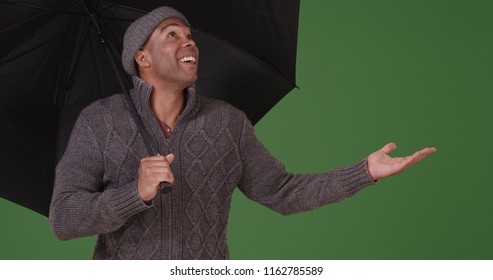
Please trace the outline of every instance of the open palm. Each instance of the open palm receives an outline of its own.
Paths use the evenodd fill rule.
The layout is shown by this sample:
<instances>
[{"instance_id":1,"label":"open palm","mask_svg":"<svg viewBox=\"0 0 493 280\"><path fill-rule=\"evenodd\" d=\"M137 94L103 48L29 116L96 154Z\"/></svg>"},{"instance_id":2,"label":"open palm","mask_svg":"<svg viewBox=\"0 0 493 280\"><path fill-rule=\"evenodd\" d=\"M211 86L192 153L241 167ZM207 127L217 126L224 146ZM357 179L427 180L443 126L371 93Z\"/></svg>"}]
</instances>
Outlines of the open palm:
<instances>
[{"instance_id":1,"label":"open palm","mask_svg":"<svg viewBox=\"0 0 493 280\"><path fill-rule=\"evenodd\" d=\"M380 179L397 174L410 167L422 160L422 159L435 152L437 150L434 148L426 148L416 152L410 156L402 157L397 157L393 158L387 155L397 148L395 143L389 143L381 149L373 153L368 156L368 170L370 175L373 180L377 180Z\"/></svg>"}]
</instances>

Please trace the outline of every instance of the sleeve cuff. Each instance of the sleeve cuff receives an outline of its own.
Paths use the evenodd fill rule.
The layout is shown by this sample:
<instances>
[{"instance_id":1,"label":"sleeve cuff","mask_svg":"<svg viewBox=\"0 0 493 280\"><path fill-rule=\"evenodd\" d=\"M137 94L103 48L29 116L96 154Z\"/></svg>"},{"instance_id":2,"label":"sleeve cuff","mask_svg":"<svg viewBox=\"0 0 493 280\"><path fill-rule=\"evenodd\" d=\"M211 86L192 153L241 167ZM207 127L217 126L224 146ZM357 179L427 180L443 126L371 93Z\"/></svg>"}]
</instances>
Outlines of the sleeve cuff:
<instances>
[{"instance_id":1,"label":"sleeve cuff","mask_svg":"<svg viewBox=\"0 0 493 280\"><path fill-rule=\"evenodd\" d=\"M136 214L152 207L152 200L148 202L144 202L141 198L138 192L137 187L137 180L135 180L123 187L104 192L106 197L107 205L107 209L112 212L112 214L116 219L120 219L124 221Z\"/></svg>"},{"instance_id":2,"label":"sleeve cuff","mask_svg":"<svg viewBox=\"0 0 493 280\"><path fill-rule=\"evenodd\" d=\"M336 169L335 171L337 172L340 179L340 184L347 196L351 196L360 190L367 186L372 185L376 183L369 174L367 166L367 157L359 162L351 166Z\"/></svg>"}]
</instances>

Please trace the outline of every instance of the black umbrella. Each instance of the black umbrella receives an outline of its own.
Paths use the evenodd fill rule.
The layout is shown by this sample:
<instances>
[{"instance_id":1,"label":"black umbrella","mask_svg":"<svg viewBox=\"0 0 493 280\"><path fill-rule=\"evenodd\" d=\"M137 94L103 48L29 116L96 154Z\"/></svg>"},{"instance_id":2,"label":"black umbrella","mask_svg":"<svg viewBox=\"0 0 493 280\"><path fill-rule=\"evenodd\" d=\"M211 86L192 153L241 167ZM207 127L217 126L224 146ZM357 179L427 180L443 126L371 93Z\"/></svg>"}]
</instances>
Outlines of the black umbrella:
<instances>
[{"instance_id":1,"label":"black umbrella","mask_svg":"<svg viewBox=\"0 0 493 280\"><path fill-rule=\"evenodd\" d=\"M285 95L295 87L295 69L299 4L299 0L214 0L178 1L136 0L132 1L60 0L35 1L31 0L0 0L0 126L4 134L0 138L0 196L47 216L52 191L54 167L64 150L73 124L80 110L96 99L122 92L116 73L122 73L120 59L124 31L132 21L159 6L168 5L174 7L186 15L192 25L194 38L200 50L199 79L196 85L198 94L222 99L244 111L254 124L263 116ZM106 34L106 44L118 70L112 67L107 52L101 45L96 25ZM130 87L128 76L124 76L123 82Z\"/></svg>"}]
</instances>

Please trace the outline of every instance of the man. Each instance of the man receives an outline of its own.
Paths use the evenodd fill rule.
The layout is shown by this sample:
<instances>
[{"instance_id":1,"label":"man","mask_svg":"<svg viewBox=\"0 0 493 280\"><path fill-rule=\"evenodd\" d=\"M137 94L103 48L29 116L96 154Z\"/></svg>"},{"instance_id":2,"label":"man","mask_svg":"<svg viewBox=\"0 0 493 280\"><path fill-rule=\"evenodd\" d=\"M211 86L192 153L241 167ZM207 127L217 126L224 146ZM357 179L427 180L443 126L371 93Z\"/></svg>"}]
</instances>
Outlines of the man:
<instances>
[{"instance_id":1,"label":"man","mask_svg":"<svg viewBox=\"0 0 493 280\"><path fill-rule=\"evenodd\" d=\"M296 175L286 172L282 164L270 155L256 138L251 124L242 112L223 102L196 95L193 88L197 75L199 52L191 36L189 22L180 12L168 7L161 7L140 18L129 27L125 35L122 61L125 69L133 78L134 88L131 93L146 131L153 139L160 155L148 156L141 137L129 114L123 96L117 95L97 101L82 111L75 125L65 153L57 167L55 185L50 214L53 229L58 238L67 239L98 234L98 240L94 253L94 259L227 259L229 255L226 243L226 227L232 195L236 185L248 197L282 214L290 214L308 210L349 197L377 180L400 172L434 152L435 148L426 148L406 158L392 158L386 155L396 148L392 143L351 166L335 169L323 174ZM173 189L170 193L159 192L159 182L168 182Z\"/></svg>"}]
</instances>

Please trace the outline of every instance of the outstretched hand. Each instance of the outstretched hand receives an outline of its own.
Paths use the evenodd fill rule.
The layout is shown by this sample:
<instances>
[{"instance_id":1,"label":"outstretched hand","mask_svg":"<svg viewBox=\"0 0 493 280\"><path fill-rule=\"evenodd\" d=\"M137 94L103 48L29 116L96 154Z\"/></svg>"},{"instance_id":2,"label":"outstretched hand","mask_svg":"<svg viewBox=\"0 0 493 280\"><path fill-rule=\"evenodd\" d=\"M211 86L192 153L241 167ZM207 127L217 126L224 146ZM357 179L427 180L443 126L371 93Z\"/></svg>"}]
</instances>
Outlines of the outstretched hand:
<instances>
[{"instance_id":1,"label":"outstretched hand","mask_svg":"<svg viewBox=\"0 0 493 280\"><path fill-rule=\"evenodd\" d=\"M416 152L410 156L402 157L397 157L393 158L388 155L391 152L396 149L396 144L392 143L389 143L381 149L373 153L368 156L368 170L369 174L374 181L397 174L412 166L422 160L422 159L435 152L437 150L434 148L426 148Z\"/></svg>"}]
</instances>

